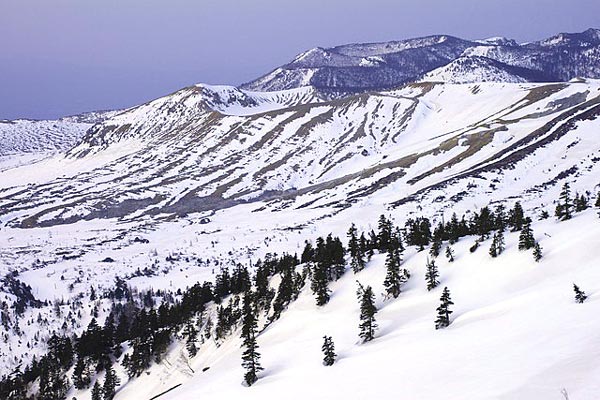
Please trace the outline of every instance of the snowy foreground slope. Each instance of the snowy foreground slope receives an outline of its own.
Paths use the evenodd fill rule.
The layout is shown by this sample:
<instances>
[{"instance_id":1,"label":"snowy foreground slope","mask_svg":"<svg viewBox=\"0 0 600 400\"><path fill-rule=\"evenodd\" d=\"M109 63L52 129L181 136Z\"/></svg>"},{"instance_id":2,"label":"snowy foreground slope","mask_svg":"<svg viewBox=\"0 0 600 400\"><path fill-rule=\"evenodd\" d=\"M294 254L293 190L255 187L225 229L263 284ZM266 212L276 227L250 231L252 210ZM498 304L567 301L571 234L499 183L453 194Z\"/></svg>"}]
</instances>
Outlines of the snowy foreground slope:
<instances>
[{"instance_id":1,"label":"snowy foreground slope","mask_svg":"<svg viewBox=\"0 0 600 400\"><path fill-rule=\"evenodd\" d=\"M150 374L126 386L117 394L116 399L143 399L179 383L184 384L161 398L168 399L213 398L278 399L282 394L291 399L318 398L485 399L563 399L561 389L565 388L572 399L595 399L600 389L599 337L600 323L596 317L600 309L600 254L596 248L600 240L600 224L594 212L589 211L568 222L545 221L534 225L534 231L545 251L543 259L537 264L530 253L517 251L517 233L508 236L506 253L492 260L487 253L488 241L483 249L471 255L468 250L473 238L462 239L455 247L458 256L453 264L439 258L442 285L430 292L426 291L424 277L427 252L407 252L404 265L413 275L398 299L384 301L382 297L385 272L383 255L376 255L365 270L355 275L350 272L332 286L332 299L325 307L317 308L308 287L285 314L258 337L264 370L255 386L248 388L241 385L243 370L240 366L241 342L238 338L227 340L218 350L209 344L188 365L175 366L181 351L174 347L170 360L152 368ZM361 345L358 339L358 309L355 280L374 286L377 297L379 330L374 341ZM452 324L446 330L435 330L433 322L443 286L450 288L455 305ZM340 359L331 367L322 366L320 348L324 334L333 336ZM572 282L584 284L590 297L583 305L573 301Z\"/></svg>"},{"instance_id":2,"label":"snowy foreground slope","mask_svg":"<svg viewBox=\"0 0 600 400\"><path fill-rule=\"evenodd\" d=\"M186 399L206 396L268 398L287 393L290 398L338 398L561 399L560 389L566 388L572 399L592 399L599 390L598 301L600 224L595 208L577 214L572 221L538 220L543 210L553 214L562 184L594 200L600 188L600 82L584 80L546 84L496 82L461 84L422 82L388 90L333 99L310 87L262 94L223 86L196 85L120 113L94 125L74 148L46 160L0 172L0 277L11 276L31 288L29 298L8 281L0 281L0 315L9 316L9 329L0 328L0 375L7 374L45 353L51 332L80 336L95 313L101 324L109 313L109 300L89 297L113 290L118 276L137 293L150 289L166 291L179 301L177 292L202 281L213 281L221 266L251 265L268 252L301 254L305 241L332 233L346 242L346 232L353 221L361 232L376 229L377 218L384 213L402 228L407 219L425 215L435 224L456 214L469 216L482 207L522 203L545 254L537 264L530 253L516 250L517 233L507 234L507 251L495 260L488 255L489 239L473 255L469 252L475 237L462 238L455 246L456 260L452 265L438 256L442 285L427 293L423 277L427 251L406 250L404 267L413 273L399 299L382 301L383 255L375 255L368 268L354 276L351 271L332 285L332 300L318 309L308 285L277 321L258 336L264 370L254 387L242 387L239 330L217 344L211 339L202 344L198 355L190 359L178 335L164 359L140 377L128 380L118 358L115 368L122 378L116 399L148 399L182 383L162 398ZM377 298L379 331L374 342L359 344L356 280L374 287ZM437 332L433 326L442 287L449 286L455 304L451 327ZM322 335L332 335L341 359L329 369L320 365ZM572 283L577 282L591 297L582 305L573 302ZM89 399L90 391L70 389L67 398ZM18 317L11 307L26 297L27 309Z\"/></svg>"}]
</instances>

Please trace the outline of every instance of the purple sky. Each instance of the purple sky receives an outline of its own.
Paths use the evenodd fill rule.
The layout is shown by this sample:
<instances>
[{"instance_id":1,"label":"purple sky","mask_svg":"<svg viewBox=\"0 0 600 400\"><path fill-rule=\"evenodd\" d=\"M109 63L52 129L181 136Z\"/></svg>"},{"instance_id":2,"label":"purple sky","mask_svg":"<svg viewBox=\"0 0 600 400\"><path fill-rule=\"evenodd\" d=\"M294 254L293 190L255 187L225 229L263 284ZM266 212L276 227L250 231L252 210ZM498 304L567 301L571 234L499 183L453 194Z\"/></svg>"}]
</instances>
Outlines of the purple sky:
<instances>
[{"instance_id":1,"label":"purple sky","mask_svg":"<svg viewBox=\"0 0 600 400\"><path fill-rule=\"evenodd\" d=\"M255 78L292 59L297 53L316 46L330 46L347 43L394 40L440 33L473 39L495 36L506 36L521 41L537 40L560 32L576 32L600 25L600 1L592 0L325 0L83 0L0 0L0 118L51 118L90 110L120 108L137 104L197 82L236 85Z\"/></svg>"}]
</instances>

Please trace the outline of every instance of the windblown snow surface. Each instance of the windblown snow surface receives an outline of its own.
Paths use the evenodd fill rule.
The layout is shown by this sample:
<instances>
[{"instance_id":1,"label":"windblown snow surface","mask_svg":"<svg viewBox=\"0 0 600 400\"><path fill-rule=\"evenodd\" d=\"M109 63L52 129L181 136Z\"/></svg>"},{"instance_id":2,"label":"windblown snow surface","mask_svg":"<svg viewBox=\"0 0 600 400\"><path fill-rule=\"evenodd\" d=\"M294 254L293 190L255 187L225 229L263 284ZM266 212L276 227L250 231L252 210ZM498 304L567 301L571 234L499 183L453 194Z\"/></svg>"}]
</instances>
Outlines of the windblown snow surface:
<instances>
[{"instance_id":1,"label":"windblown snow surface","mask_svg":"<svg viewBox=\"0 0 600 400\"><path fill-rule=\"evenodd\" d=\"M129 380L121 366L116 367L122 381L116 400L147 400L180 384L159 399L225 398L356 399L563 399L563 387L572 399L596 400L600 391L600 221L595 208L576 214L572 221L537 220L542 210L552 213L562 184L569 181L574 192L596 194L600 188L600 83L589 80L556 84L478 83L461 85L426 83L328 101L309 88L258 94L225 87L195 86L124 112L96 125L71 151L31 165L0 171L0 273L16 272L38 300L65 301L58 314L52 305L27 310L20 324L22 335L8 335L0 344L0 375L43 353L51 331L80 334L90 321L92 308L98 305L100 322L109 312L107 300L87 301L92 284L98 291L112 286L115 276L124 277L133 288L182 289L213 278L218 269L199 266L199 260L250 264L269 252L301 253L305 241L332 233L343 238L352 221L363 231L375 229L378 215L385 214L401 227L408 218L425 215L435 222L501 202L509 209L518 200L534 220L533 231L545 254L538 264L529 252L517 251L517 233L507 234L507 251L494 260L488 254L489 240L475 253L468 252L475 237L462 238L455 246L456 262L438 258L442 285L428 293L423 276L427 254L411 248L404 253L404 266L413 274L397 300L383 300L384 255L376 254L365 270L355 275L350 271L332 286L332 300L318 308L308 286L282 316L257 336L264 369L254 387L243 387L239 331L216 344L211 338L201 345L198 355L191 360L177 339L164 359L139 377ZM379 329L373 342L360 344L358 334L357 280L376 289ZM449 287L454 304L451 325L442 331L433 327L441 290ZM340 359L331 367L321 365L322 335L332 335ZM71 306L82 301L82 317L62 326ZM575 281L590 297L583 305L574 303L572 285ZM90 392L71 390L67 398L90 399ZM13 301L11 293L0 292L0 300ZM137 273L152 265L152 274ZM206 313L216 312L212 303ZM38 336L40 344L30 348Z\"/></svg>"}]
</instances>

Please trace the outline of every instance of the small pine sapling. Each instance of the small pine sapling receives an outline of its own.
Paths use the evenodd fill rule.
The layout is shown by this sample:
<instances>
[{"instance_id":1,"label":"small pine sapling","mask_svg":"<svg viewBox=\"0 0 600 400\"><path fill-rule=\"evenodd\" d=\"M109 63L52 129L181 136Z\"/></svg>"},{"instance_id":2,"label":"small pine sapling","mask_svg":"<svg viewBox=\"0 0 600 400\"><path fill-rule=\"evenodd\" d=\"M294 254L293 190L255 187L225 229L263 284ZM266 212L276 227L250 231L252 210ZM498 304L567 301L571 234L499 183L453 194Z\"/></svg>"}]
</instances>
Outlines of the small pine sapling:
<instances>
[{"instance_id":1,"label":"small pine sapling","mask_svg":"<svg viewBox=\"0 0 600 400\"><path fill-rule=\"evenodd\" d=\"M533 253L534 259L537 263L538 262L541 260L542 256L542 249L539 243L539 242L536 241L534 246Z\"/></svg>"},{"instance_id":2,"label":"small pine sapling","mask_svg":"<svg viewBox=\"0 0 600 400\"><path fill-rule=\"evenodd\" d=\"M323 361L323 365L330 366L334 364L336 357L335 351L335 347L331 336L324 335L324 342L322 346L322 350L324 355Z\"/></svg>"},{"instance_id":3,"label":"small pine sapling","mask_svg":"<svg viewBox=\"0 0 600 400\"><path fill-rule=\"evenodd\" d=\"M583 303L587 298L587 296L584 291L583 291L575 284L573 284L575 295L575 301L578 303Z\"/></svg>"},{"instance_id":4,"label":"small pine sapling","mask_svg":"<svg viewBox=\"0 0 600 400\"><path fill-rule=\"evenodd\" d=\"M448 259L449 262L454 262L454 253L453 249L449 246L447 246L446 249L445 254Z\"/></svg>"},{"instance_id":5,"label":"small pine sapling","mask_svg":"<svg viewBox=\"0 0 600 400\"><path fill-rule=\"evenodd\" d=\"M449 288L445 287L443 291L442 295L440 299L441 303L439 307L437 308L438 314L437 318L435 322L435 329L441 329L446 328L450 323L450 314L454 311L450 311L449 306L455 304L451 301Z\"/></svg>"}]
</instances>

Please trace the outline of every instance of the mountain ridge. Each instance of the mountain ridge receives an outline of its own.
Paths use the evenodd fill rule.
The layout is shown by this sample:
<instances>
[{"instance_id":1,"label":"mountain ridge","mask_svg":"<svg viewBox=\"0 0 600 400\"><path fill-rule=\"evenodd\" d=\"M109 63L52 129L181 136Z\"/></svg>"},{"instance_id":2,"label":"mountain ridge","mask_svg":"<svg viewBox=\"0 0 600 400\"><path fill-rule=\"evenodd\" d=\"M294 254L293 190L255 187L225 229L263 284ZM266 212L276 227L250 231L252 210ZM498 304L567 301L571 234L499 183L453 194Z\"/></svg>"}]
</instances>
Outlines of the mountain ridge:
<instances>
[{"instance_id":1,"label":"mountain ridge","mask_svg":"<svg viewBox=\"0 0 600 400\"><path fill-rule=\"evenodd\" d=\"M279 90L308 85L323 89L333 89L349 91L382 90L417 80L421 76L465 56L480 55L514 67L526 68L539 75L527 79L534 82L567 81L578 76L600 78L599 67L586 68L592 59L597 66L600 56L600 30L591 28L581 33L561 33L543 40L521 44L511 39L499 38L492 40L467 40L448 35L434 35L418 38L395 41L367 43L355 43L327 48L317 47L299 54L293 60L254 80L241 85L241 88L255 90Z\"/></svg>"}]
</instances>

